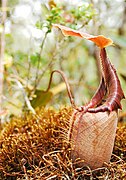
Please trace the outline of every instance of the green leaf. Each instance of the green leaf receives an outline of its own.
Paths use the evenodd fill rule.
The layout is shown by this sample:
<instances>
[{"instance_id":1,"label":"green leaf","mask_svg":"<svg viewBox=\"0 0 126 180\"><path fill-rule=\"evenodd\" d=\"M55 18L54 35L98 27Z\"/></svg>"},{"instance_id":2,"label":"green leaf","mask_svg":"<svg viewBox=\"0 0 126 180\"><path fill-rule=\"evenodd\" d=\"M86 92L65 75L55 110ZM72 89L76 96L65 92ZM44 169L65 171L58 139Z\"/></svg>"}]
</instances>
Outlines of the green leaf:
<instances>
[{"instance_id":1,"label":"green leaf","mask_svg":"<svg viewBox=\"0 0 126 180\"><path fill-rule=\"evenodd\" d=\"M33 108L35 108L39 106L43 106L47 105L48 102L52 99L53 95L53 93L49 91L47 92L46 92L42 90L36 90L35 94L36 96L32 101L31 99L31 104Z\"/></svg>"},{"instance_id":2,"label":"green leaf","mask_svg":"<svg viewBox=\"0 0 126 180\"><path fill-rule=\"evenodd\" d=\"M116 35L111 38L114 40L115 44L119 45L121 47L126 48L126 37L122 36L120 36Z\"/></svg>"},{"instance_id":3,"label":"green leaf","mask_svg":"<svg viewBox=\"0 0 126 180\"><path fill-rule=\"evenodd\" d=\"M126 75L122 74L120 74L124 81L126 82Z\"/></svg>"},{"instance_id":4,"label":"green leaf","mask_svg":"<svg viewBox=\"0 0 126 180\"><path fill-rule=\"evenodd\" d=\"M38 90L38 88L35 92L36 97L32 100L31 99L31 104L33 108L35 108L39 106L46 106L49 101L51 101L51 100L53 97L54 96L57 94L61 93L62 91L66 90L66 86L64 82L62 83L61 83L56 86L52 88L47 92L46 92L42 90Z\"/></svg>"}]
</instances>

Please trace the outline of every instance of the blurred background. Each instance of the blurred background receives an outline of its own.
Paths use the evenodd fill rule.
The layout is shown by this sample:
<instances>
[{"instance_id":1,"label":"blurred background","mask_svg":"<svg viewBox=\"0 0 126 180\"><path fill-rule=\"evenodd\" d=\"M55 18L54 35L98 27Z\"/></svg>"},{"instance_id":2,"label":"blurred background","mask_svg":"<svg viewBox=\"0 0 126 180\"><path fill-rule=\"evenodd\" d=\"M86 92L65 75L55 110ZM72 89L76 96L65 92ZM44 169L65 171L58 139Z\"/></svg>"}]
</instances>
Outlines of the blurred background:
<instances>
[{"instance_id":1,"label":"blurred background","mask_svg":"<svg viewBox=\"0 0 126 180\"><path fill-rule=\"evenodd\" d=\"M126 0L75 0L7 0L1 0L0 21L1 46L0 57L1 62L0 66L1 78L0 86L1 101L1 108L7 112L2 114L4 121L15 115L21 115L24 111L28 110L32 107L34 109L39 106L53 107L57 109L62 106L70 105L69 99L64 82L59 74L55 74L48 94L43 92L48 86L51 71L57 69L63 71L70 85L77 106L83 105L89 101L93 95L99 84L101 70L99 62L99 50L93 43L77 37L64 37L61 32L61 31L52 27L53 23L61 24L74 29L94 35L103 35L110 38L114 41L114 46L106 48L109 58L117 70L125 95L126 95ZM126 108L125 100L122 100L124 114L125 114Z\"/></svg>"}]
</instances>

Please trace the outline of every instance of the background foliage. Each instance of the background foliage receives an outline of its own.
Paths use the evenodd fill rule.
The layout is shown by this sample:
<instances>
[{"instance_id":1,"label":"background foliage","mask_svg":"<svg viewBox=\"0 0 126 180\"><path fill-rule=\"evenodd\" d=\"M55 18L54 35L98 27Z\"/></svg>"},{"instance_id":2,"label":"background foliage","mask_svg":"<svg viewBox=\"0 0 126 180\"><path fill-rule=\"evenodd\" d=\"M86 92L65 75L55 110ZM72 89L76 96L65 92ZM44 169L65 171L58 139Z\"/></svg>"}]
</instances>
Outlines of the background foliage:
<instances>
[{"instance_id":1,"label":"background foliage","mask_svg":"<svg viewBox=\"0 0 126 180\"><path fill-rule=\"evenodd\" d=\"M70 37L64 37L61 32L53 28L52 27L52 23L59 23L75 29L78 29L84 32L95 35L102 34L109 38L113 39L115 46L107 48L109 57L116 68L125 94L126 88L125 84L126 82L126 73L125 69L126 65L126 16L126 0L117 0L113 1L109 0L100 0L102 1L94 0L63 0L65 1L55 0L8 0L7 9L7 17L5 23L5 45L4 71L3 108L7 109L7 113L2 116L3 120L8 120L11 115L21 115L23 111L27 110L30 108L28 104L30 101L33 108L41 105L48 106L52 106L58 109L62 105L69 104L69 100L64 83L59 75L54 76L51 90L46 94L42 91L47 88L51 71L55 69L61 69L67 77L71 87L77 105L83 105L91 98L99 83L100 77L100 70L98 58L98 50L93 44L82 39ZM125 102L123 102L124 113L126 108ZM2 24L0 27L2 30Z\"/></svg>"}]
</instances>

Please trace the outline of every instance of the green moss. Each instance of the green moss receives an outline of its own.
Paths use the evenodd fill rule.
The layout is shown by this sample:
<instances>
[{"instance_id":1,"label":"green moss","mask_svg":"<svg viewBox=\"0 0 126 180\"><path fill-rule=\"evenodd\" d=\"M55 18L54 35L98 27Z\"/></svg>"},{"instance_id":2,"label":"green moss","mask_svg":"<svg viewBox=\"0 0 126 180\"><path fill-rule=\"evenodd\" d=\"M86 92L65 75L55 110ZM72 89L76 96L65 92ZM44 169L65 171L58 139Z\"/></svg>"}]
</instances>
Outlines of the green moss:
<instances>
[{"instance_id":1,"label":"green moss","mask_svg":"<svg viewBox=\"0 0 126 180\"><path fill-rule=\"evenodd\" d=\"M78 168L79 163L81 163L81 160L77 160L73 164L70 155L70 151L71 153L70 145L67 141L67 134L69 126L69 121L71 116L72 110L71 108L62 108L58 111L51 109L40 108L36 110L37 117L29 113L26 114L22 117L16 117L12 118L10 122L3 125L3 127L0 133L0 173L1 179L7 179L11 178L16 179L42 179L52 177L52 179L61 179L69 177L69 179L88 179L91 177L98 179L101 177L109 177L110 180L114 177L117 179L124 179L125 175L126 157L126 124L119 123L118 127L113 155L110 163L105 165L105 167L92 171L87 167Z\"/></svg>"}]
</instances>

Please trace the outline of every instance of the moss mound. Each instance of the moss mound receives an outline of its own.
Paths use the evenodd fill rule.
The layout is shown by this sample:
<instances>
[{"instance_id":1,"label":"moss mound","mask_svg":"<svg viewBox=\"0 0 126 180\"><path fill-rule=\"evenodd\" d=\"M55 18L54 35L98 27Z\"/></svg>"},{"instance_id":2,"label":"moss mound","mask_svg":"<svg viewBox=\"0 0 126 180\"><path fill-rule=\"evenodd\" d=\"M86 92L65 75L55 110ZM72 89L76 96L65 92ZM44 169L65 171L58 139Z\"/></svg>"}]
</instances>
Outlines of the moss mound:
<instances>
[{"instance_id":1,"label":"moss mound","mask_svg":"<svg viewBox=\"0 0 126 180\"><path fill-rule=\"evenodd\" d=\"M126 123L119 123L116 138L115 145L110 164L105 164L105 167L97 169L92 171L89 167L80 167L81 160L78 159L73 163L70 157L70 153L71 151L69 142L67 140L67 134L69 126L69 122L72 111L72 108L61 108L58 112L52 109L41 108L41 109L36 110L38 116L35 116L29 113L25 114L24 116L19 118L17 117L12 118L11 122L5 124L2 129L0 133L0 178L3 179L31 179L29 180L36 179L36 180L43 179L53 180L66 179L64 180L71 179L97 179L125 179L126 175Z\"/></svg>"}]
</instances>

